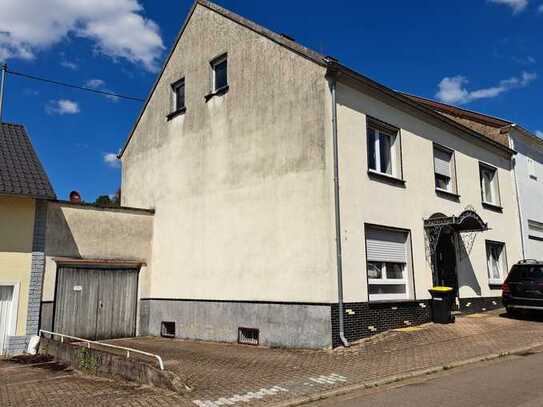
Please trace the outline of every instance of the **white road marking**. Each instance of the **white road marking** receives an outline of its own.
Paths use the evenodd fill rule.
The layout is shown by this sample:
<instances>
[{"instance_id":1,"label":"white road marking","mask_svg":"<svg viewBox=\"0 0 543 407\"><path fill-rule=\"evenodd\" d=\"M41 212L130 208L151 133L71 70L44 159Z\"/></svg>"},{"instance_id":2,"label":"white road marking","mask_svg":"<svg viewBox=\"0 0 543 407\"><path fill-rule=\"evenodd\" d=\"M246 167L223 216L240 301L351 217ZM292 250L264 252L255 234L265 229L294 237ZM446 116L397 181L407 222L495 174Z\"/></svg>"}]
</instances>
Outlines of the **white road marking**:
<instances>
[{"instance_id":1,"label":"white road marking","mask_svg":"<svg viewBox=\"0 0 543 407\"><path fill-rule=\"evenodd\" d=\"M268 388L263 388L257 391L245 393L240 395L236 394L230 397L223 397L216 400L191 400L194 404L200 407L211 407L230 406L237 405L237 403L247 403L252 400L264 398L268 396L273 396L283 392L288 392L290 391L284 387L292 385L290 384L280 386L278 385ZM335 373L328 375L323 375L316 377L310 377L300 383L292 383L293 386L302 384L305 386L313 387L317 385L331 385L348 381L347 377Z\"/></svg>"}]
</instances>

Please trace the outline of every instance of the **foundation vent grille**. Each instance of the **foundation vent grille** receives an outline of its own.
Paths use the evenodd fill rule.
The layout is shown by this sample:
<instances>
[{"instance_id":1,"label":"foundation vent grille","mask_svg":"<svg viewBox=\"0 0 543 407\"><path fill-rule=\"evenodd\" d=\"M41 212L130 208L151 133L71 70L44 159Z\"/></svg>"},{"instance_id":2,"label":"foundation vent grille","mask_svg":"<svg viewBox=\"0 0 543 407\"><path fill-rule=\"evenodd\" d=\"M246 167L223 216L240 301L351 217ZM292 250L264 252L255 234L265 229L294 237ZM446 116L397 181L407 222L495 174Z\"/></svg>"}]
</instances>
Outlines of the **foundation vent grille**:
<instances>
[{"instance_id":1,"label":"foundation vent grille","mask_svg":"<svg viewBox=\"0 0 543 407\"><path fill-rule=\"evenodd\" d=\"M170 338L174 338L176 335L176 329L175 322L162 321L161 326L161 336L163 337Z\"/></svg>"},{"instance_id":2,"label":"foundation vent grille","mask_svg":"<svg viewBox=\"0 0 543 407\"><path fill-rule=\"evenodd\" d=\"M238 330L238 343L241 344L245 344L252 345L256 346L259 345L259 329L253 328L247 328L239 327Z\"/></svg>"}]
</instances>

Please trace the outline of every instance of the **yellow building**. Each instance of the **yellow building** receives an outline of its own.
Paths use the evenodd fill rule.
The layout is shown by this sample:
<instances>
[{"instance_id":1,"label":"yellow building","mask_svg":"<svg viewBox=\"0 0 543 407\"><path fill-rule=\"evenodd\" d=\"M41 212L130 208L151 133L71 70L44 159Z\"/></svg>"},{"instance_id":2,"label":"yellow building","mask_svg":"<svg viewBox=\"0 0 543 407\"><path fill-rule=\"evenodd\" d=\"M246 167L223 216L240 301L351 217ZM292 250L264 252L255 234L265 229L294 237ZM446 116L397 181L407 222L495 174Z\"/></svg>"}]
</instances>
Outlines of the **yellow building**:
<instances>
[{"instance_id":1,"label":"yellow building","mask_svg":"<svg viewBox=\"0 0 543 407\"><path fill-rule=\"evenodd\" d=\"M24 350L29 336L36 335L39 328L40 305L45 256L44 251L45 223L48 199L54 199L55 195L48 178L34 150L24 127L16 124L0 123L0 355L8 353L17 353Z\"/></svg>"}]
</instances>

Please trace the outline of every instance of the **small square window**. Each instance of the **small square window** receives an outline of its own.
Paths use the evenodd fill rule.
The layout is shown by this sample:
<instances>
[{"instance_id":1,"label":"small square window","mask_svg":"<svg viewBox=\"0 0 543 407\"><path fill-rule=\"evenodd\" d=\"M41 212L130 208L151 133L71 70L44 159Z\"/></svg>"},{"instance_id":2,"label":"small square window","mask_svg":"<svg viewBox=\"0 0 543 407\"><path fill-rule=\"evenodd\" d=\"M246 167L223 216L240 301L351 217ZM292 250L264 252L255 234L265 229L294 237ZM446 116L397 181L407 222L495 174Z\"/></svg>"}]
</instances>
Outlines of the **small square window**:
<instances>
[{"instance_id":1,"label":"small square window","mask_svg":"<svg viewBox=\"0 0 543 407\"><path fill-rule=\"evenodd\" d=\"M480 171L481 193L483 203L494 205L500 205L500 198L497 172L496 168L491 167L480 163Z\"/></svg>"},{"instance_id":2,"label":"small square window","mask_svg":"<svg viewBox=\"0 0 543 407\"><path fill-rule=\"evenodd\" d=\"M449 192L456 193L456 178L454 160L454 152L443 147L435 145L434 148L434 162L435 184L436 189Z\"/></svg>"},{"instance_id":3,"label":"small square window","mask_svg":"<svg viewBox=\"0 0 543 407\"><path fill-rule=\"evenodd\" d=\"M180 111L185 108L185 80L184 78L172 84L172 112L176 112Z\"/></svg>"},{"instance_id":4,"label":"small square window","mask_svg":"<svg viewBox=\"0 0 543 407\"><path fill-rule=\"evenodd\" d=\"M500 242L486 241L487 262L488 270L489 283L493 285L498 285L503 283L503 280L507 273L507 269L505 249L505 244Z\"/></svg>"},{"instance_id":5,"label":"small square window","mask_svg":"<svg viewBox=\"0 0 543 407\"><path fill-rule=\"evenodd\" d=\"M399 131L391 126L383 125L373 119L368 120L367 134L368 156L368 166L369 170L397 178L401 178L400 152L399 141Z\"/></svg>"},{"instance_id":6,"label":"small square window","mask_svg":"<svg viewBox=\"0 0 543 407\"><path fill-rule=\"evenodd\" d=\"M227 57L228 56L224 55L214 60L211 64L212 68L212 79L213 91L215 92L228 86L228 70Z\"/></svg>"}]
</instances>

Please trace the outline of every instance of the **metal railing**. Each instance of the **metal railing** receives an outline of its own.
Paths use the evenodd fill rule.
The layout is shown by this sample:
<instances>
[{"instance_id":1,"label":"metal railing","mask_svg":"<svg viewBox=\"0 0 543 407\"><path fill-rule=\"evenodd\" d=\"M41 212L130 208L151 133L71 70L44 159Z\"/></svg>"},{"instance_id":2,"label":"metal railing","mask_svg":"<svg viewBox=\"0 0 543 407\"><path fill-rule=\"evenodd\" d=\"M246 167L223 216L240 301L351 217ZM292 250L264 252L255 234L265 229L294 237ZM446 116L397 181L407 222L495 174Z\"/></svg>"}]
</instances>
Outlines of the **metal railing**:
<instances>
[{"instance_id":1,"label":"metal railing","mask_svg":"<svg viewBox=\"0 0 543 407\"><path fill-rule=\"evenodd\" d=\"M124 347L101 342L97 341L93 341L68 335L62 334L56 332L52 332L40 329L39 334L41 338L43 334L51 335L52 340L54 336L60 337L60 342L64 344L64 338L73 340L77 342L81 342L86 343L88 349L91 349L91 344L104 347L122 350L126 352L126 358L129 359L131 353L139 354L153 358L157 359L160 369L160 370L164 370L164 364L162 358L158 355L131 348Z\"/></svg>"}]
</instances>

